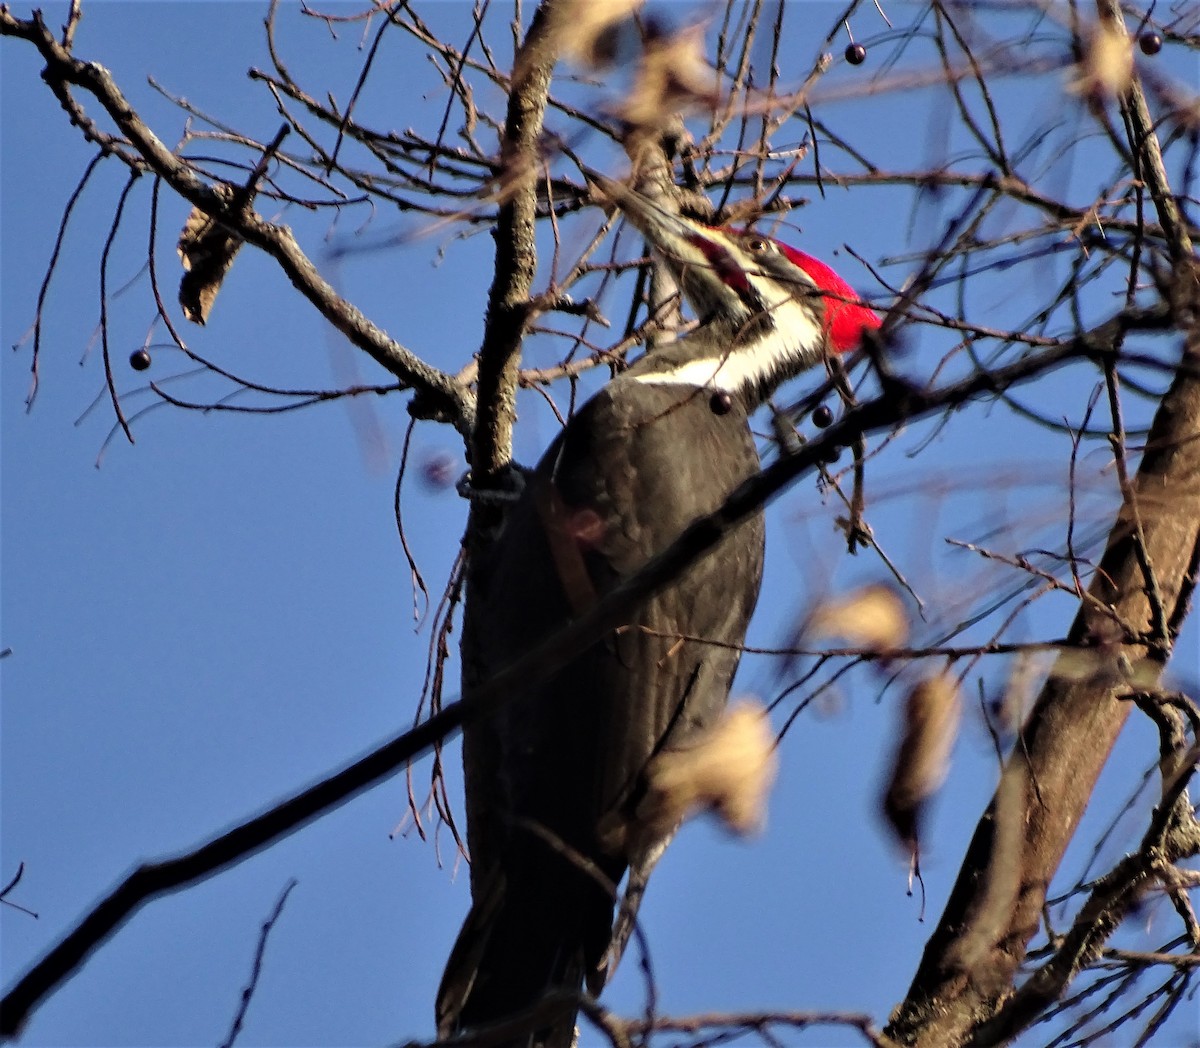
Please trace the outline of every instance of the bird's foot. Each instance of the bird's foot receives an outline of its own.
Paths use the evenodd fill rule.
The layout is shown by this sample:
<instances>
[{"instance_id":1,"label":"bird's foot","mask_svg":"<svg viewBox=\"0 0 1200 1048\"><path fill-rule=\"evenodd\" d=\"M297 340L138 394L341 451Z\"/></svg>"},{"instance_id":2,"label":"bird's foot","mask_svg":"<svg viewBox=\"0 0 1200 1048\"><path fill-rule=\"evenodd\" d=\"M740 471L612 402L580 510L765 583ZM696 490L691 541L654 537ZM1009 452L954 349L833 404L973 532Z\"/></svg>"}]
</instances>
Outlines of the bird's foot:
<instances>
[{"instance_id":1,"label":"bird's foot","mask_svg":"<svg viewBox=\"0 0 1200 1048\"><path fill-rule=\"evenodd\" d=\"M470 501L487 505L508 506L516 502L523 494L526 484L526 475L528 471L514 463L510 463L507 467L495 474L487 487L479 487L475 486L471 470L467 470L456 483L456 490L461 497Z\"/></svg>"}]
</instances>

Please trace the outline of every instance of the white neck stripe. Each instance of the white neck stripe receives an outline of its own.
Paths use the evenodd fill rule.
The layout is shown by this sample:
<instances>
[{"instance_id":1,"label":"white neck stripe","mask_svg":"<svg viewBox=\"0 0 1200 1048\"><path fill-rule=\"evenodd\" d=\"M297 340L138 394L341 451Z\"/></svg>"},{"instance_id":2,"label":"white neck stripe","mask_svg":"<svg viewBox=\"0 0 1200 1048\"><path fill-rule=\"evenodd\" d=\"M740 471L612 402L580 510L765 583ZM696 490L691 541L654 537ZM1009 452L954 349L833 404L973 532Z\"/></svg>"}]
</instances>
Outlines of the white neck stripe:
<instances>
[{"instance_id":1,"label":"white neck stripe","mask_svg":"<svg viewBox=\"0 0 1200 1048\"><path fill-rule=\"evenodd\" d=\"M683 385L737 394L772 377L785 377L790 372L800 370L794 366L808 358L816 359L824 342L825 334L813 313L790 296L768 303L773 312L773 322L766 337L743 348L733 347L721 358L709 357L686 362L671 370L631 375L630 379L649 384ZM768 281L760 282L750 275L750 279L765 299L772 286Z\"/></svg>"}]
</instances>

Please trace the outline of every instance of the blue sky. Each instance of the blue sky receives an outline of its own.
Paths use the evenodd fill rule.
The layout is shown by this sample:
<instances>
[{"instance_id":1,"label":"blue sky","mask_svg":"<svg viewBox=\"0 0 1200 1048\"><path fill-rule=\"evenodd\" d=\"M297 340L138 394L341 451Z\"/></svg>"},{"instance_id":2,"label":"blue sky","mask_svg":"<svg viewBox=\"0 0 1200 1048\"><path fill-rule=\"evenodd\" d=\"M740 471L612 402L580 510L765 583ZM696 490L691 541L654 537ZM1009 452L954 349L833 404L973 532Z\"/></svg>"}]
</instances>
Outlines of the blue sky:
<instances>
[{"instance_id":1,"label":"blue sky","mask_svg":"<svg viewBox=\"0 0 1200 1048\"><path fill-rule=\"evenodd\" d=\"M1 881L26 864L15 899L40 917L0 909L5 985L37 958L133 864L191 846L350 759L410 723L430 637L413 619L410 581L390 507L406 417L400 396L266 417L157 408L135 421L135 446L116 436L95 468L113 420L103 390L97 327L99 257L125 175L109 161L85 192L49 293L38 399L27 413L30 343L0 356L3 465L3 672ZM390 835L405 815L406 787L400 776L238 868L146 907L33 1017L23 1043L31 1045L194 1045L221 1041L247 979L259 927L290 878L298 882L268 945L265 971L239 1043L250 1045L369 1045L432 1037L433 990L467 904L467 879L450 842ZM927 922L905 892L905 868L874 812L901 690L862 670L790 730L764 836L737 844L704 821L689 825L658 868L643 912L662 1011L864 1009L881 1021L903 992L952 881L963 845L996 780L991 745L978 716L969 716L929 833ZM1005 575L942 547L942 535L972 540L1007 529L1061 537L1066 444L1001 408L980 407L956 416L944 430L916 424L873 464L872 527L943 614ZM104 64L167 143L182 133L182 114L146 83L146 76L266 140L280 121L267 94L242 74L266 63L259 3L86 3L76 53ZM457 240L450 229L333 264L330 245L352 244L361 213L335 229L294 210L282 215L349 297L399 340L442 368L460 368L479 344L492 244L485 231ZM0 342L18 344L29 325L62 208L91 155L41 82L31 47L5 39L0 77ZM340 342L264 258L243 250L206 327L184 332L195 348L250 378L295 387L387 379L378 367ZM831 526L839 508L807 479L782 497L769 512L768 582L750 642L780 643L813 594L883 577L877 559L847 557ZM834 262L856 287L878 290L840 246L847 242L873 262L922 247L937 235L937 212L916 210L895 190L836 193L800 212L804 249ZM150 182L135 186L111 261L111 284L138 283L111 303L113 360L128 409L152 403L127 356L143 342L154 311L143 274ZM466 508L452 491L427 487L414 473L403 489L408 538L436 598L458 547ZM386 126L428 125L445 101L415 49L396 43L364 104ZM288 52L312 83L348 96L362 56L289 10L281 18ZM881 153L903 159L930 148L935 121L920 99L857 108ZM1153 756L1153 740L1140 724L1118 748L1102 797L1123 800ZM553 416L533 398L523 404L517 456L531 462L554 430ZM156 258L165 283L177 281L174 240L187 209L164 193ZM1065 375L1028 397L1077 418L1093 382ZM605 1001L627 1015L643 1007L644 977L631 955ZM459 453L455 434L426 425L412 439L417 465ZM1065 633L1071 605L1046 599L1022 627L1028 638ZM980 287L980 310L1005 308L1035 287L1029 277ZM773 663L747 658L737 688L771 698L778 690ZM941 356L935 336L916 337L901 365L925 375ZM380 213L368 230L381 238L414 232L412 221ZM1102 853L1112 860L1137 843L1138 825L1130 819ZM154 349L153 379L187 370L174 351ZM1197 628L1190 624L1176 663L1195 680ZM463 36L468 5L448 2L431 9ZM857 1044L845 1031L821 1030L794 1044ZM1158 907L1143 946L1165 941L1171 914ZM808 68L817 39L796 41L796 70ZM1036 88L1008 102L1032 121ZM837 9L807 4L822 33ZM552 361L554 345L533 343L531 359ZM1083 455L1083 472L1102 470L1100 450ZM868 39L882 27L864 16L856 35ZM419 795L430 773L428 759L413 772ZM1098 479L1091 493L1098 508L1112 492ZM1185 1015L1171 1028L1181 1041L1192 1032ZM868 75L837 68L832 84ZM447 759L457 790L457 744Z\"/></svg>"}]
</instances>

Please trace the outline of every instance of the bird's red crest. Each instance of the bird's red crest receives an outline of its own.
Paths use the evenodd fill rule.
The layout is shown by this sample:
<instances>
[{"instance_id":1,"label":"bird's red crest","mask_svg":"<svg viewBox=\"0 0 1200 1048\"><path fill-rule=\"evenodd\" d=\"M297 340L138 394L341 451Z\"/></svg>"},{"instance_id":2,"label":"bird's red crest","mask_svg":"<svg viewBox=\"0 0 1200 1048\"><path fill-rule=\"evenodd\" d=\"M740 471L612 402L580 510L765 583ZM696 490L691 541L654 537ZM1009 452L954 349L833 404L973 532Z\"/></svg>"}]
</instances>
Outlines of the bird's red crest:
<instances>
[{"instance_id":1,"label":"bird's red crest","mask_svg":"<svg viewBox=\"0 0 1200 1048\"><path fill-rule=\"evenodd\" d=\"M857 293L830 267L817 259L778 241L778 248L811 278L820 290L830 294L825 300L825 326L832 348L838 353L845 353L858 348L865 332L881 327L881 320L874 310L859 304Z\"/></svg>"}]
</instances>

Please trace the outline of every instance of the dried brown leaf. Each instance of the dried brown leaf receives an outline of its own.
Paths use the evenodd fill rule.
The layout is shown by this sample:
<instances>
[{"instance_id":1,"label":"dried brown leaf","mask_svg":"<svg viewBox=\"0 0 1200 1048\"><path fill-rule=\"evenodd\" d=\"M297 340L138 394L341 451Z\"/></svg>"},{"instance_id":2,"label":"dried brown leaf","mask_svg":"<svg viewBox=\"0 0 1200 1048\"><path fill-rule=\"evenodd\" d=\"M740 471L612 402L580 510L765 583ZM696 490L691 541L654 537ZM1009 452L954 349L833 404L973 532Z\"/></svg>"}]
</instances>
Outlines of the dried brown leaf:
<instances>
[{"instance_id":1,"label":"dried brown leaf","mask_svg":"<svg viewBox=\"0 0 1200 1048\"><path fill-rule=\"evenodd\" d=\"M206 323L214 301L242 243L242 239L195 206L188 217L179 238L177 249L185 274L180 283L179 302L188 321L202 325ZM232 189L219 185L216 190L228 199L232 198Z\"/></svg>"},{"instance_id":2,"label":"dried brown leaf","mask_svg":"<svg viewBox=\"0 0 1200 1048\"><path fill-rule=\"evenodd\" d=\"M807 633L814 639L842 638L848 645L874 651L885 651L902 646L908 639L910 627L908 614L902 598L896 590L886 584L874 584L863 587L844 596L824 602L813 611L807 626Z\"/></svg>"},{"instance_id":3,"label":"dried brown leaf","mask_svg":"<svg viewBox=\"0 0 1200 1048\"><path fill-rule=\"evenodd\" d=\"M948 674L942 673L919 681L909 693L902 714L902 729L893 767L884 795L882 807L885 816L900 840L915 853L919 836L919 824L925 803L940 787L945 778L961 715L961 700L956 682Z\"/></svg>"},{"instance_id":4,"label":"dried brown leaf","mask_svg":"<svg viewBox=\"0 0 1200 1048\"><path fill-rule=\"evenodd\" d=\"M611 64L616 47L615 35L621 26L644 4L644 0L568 0L552 8L550 31L557 50L567 59L583 65L595 68Z\"/></svg>"},{"instance_id":5,"label":"dried brown leaf","mask_svg":"<svg viewBox=\"0 0 1200 1048\"><path fill-rule=\"evenodd\" d=\"M701 108L713 108L720 99L714 70L704 57L704 34L702 26L697 25L647 42L630 93L618 110L619 116L636 127L646 130L662 127L672 122L679 113Z\"/></svg>"},{"instance_id":6,"label":"dried brown leaf","mask_svg":"<svg viewBox=\"0 0 1200 1048\"><path fill-rule=\"evenodd\" d=\"M1117 98L1127 90L1132 80L1134 66L1133 42L1121 26L1105 21L1098 22L1086 43L1068 88L1075 93L1096 99Z\"/></svg>"},{"instance_id":7,"label":"dried brown leaf","mask_svg":"<svg viewBox=\"0 0 1200 1048\"><path fill-rule=\"evenodd\" d=\"M647 795L639 807L638 817L650 830L651 836L666 836L685 818L701 810L714 810L729 830L744 835L760 828L765 818L766 797L776 775L778 762L774 736L765 708L755 700L743 700L731 706L720 721L693 746L660 754L649 765Z\"/></svg>"}]
</instances>

